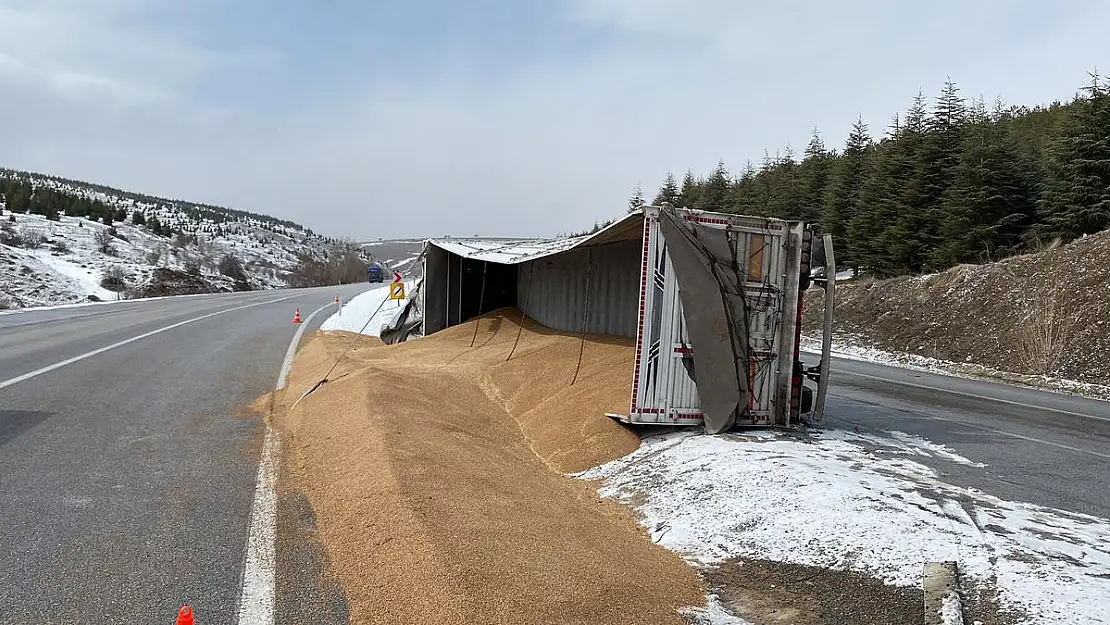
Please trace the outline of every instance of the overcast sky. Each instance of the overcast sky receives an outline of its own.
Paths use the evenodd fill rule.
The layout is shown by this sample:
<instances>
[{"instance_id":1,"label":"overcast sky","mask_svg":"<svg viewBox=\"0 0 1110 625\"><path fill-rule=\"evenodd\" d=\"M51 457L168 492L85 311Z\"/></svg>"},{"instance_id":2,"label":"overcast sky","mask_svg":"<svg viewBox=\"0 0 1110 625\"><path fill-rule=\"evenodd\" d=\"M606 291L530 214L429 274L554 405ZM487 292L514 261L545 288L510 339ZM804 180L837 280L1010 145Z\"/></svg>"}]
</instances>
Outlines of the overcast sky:
<instances>
[{"instance_id":1,"label":"overcast sky","mask_svg":"<svg viewBox=\"0 0 1110 625\"><path fill-rule=\"evenodd\" d=\"M328 234L361 238L455 235L552 235L621 214L637 183L651 196L668 170L706 172L721 158L734 171L790 144L800 153L816 125L830 147L839 147L858 114L879 134L920 88L931 98L950 74L966 95L1029 105L1069 99L1094 67L1110 68L1110 3L1098 0L936 0L919 4L889 0L802 1L778 0L330 0L0 0L0 164L156 194L232 206L289 218Z\"/></svg>"}]
</instances>

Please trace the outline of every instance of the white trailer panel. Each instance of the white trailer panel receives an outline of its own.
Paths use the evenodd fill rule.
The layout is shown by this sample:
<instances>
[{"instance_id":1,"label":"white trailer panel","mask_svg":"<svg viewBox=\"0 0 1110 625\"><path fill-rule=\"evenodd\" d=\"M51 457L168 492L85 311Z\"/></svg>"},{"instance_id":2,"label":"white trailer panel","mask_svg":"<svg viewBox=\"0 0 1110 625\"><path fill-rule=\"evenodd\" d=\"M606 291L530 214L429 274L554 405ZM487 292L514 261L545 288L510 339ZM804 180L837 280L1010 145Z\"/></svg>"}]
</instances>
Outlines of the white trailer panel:
<instances>
[{"instance_id":1,"label":"white trailer panel","mask_svg":"<svg viewBox=\"0 0 1110 625\"><path fill-rule=\"evenodd\" d=\"M784 354L793 354L797 296L798 245L790 245L790 238L796 235L800 238L801 227L782 220L678 209L682 219L733 233L737 262L743 266L745 299L748 306L748 329L750 350L749 379L752 390L747 420L737 420L737 425L771 425L788 423L790 408L791 359L782 360ZM611 415L629 423L646 424L699 425L703 419L696 382L684 361L692 355L678 286L659 224L659 208L647 207L644 224L639 310L630 415Z\"/></svg>"}]
</instances>

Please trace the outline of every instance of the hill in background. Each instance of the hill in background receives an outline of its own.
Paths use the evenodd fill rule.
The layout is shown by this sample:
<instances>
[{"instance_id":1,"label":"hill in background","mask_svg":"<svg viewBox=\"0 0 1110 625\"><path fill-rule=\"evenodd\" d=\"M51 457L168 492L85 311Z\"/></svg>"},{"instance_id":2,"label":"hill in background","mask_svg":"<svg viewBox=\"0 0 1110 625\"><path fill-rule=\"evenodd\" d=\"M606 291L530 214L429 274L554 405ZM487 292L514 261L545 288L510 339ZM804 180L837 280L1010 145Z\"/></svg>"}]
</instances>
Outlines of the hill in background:
<instances>
[{"instance_id":1,"label":"hill in background","mask_svg":"<svg viewBox=\"0 0 1110 625\"><path fill-rule=\"evenodd\" d=\"M252 212L145 195L96 184L0 168L0 308L17 308L160 295L305 286L363 281L369 256L352 243L324 237L298 224Z\"/></svg>"}]
</instances>

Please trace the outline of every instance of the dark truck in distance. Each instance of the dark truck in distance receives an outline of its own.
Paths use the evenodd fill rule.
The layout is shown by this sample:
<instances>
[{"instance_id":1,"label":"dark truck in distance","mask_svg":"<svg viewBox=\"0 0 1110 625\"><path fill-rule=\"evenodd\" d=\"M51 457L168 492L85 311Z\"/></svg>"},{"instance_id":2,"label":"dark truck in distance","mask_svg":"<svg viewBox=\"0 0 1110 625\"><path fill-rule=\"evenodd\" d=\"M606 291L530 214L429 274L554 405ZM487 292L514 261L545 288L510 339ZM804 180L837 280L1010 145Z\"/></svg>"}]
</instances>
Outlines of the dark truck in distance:
<instances>
[{"instance_id":1,"label":"dark truck in distance","mask_svg":"<svg viewBox=\"0 0 1110 625\"><path fill-rule=\"evenodd\" d=\"M376 263L371 263L368 268L368 283L380 283L384 282L385 272L382 266Z\"/></svg>"}]
</instances>

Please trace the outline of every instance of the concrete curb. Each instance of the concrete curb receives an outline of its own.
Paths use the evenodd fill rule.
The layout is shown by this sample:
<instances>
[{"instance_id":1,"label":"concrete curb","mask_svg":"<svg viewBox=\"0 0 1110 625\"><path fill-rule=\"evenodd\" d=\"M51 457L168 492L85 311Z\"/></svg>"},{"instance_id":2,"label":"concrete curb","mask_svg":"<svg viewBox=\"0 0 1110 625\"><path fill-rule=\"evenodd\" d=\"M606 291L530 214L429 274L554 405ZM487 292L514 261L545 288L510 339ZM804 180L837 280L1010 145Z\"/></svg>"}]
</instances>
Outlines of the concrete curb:
<instances>
[{"instance_id":1,"label":"concrete curb","mask_svg":"<svg viewBox=\"0 0 1110 625\"><path fill-rule=\"evenodd\" d=\"M960 601L957 562L951 561L944 562L925 562L923 569L924 625L963 625L964 621Z\"/></svg>"}]
</instances>

